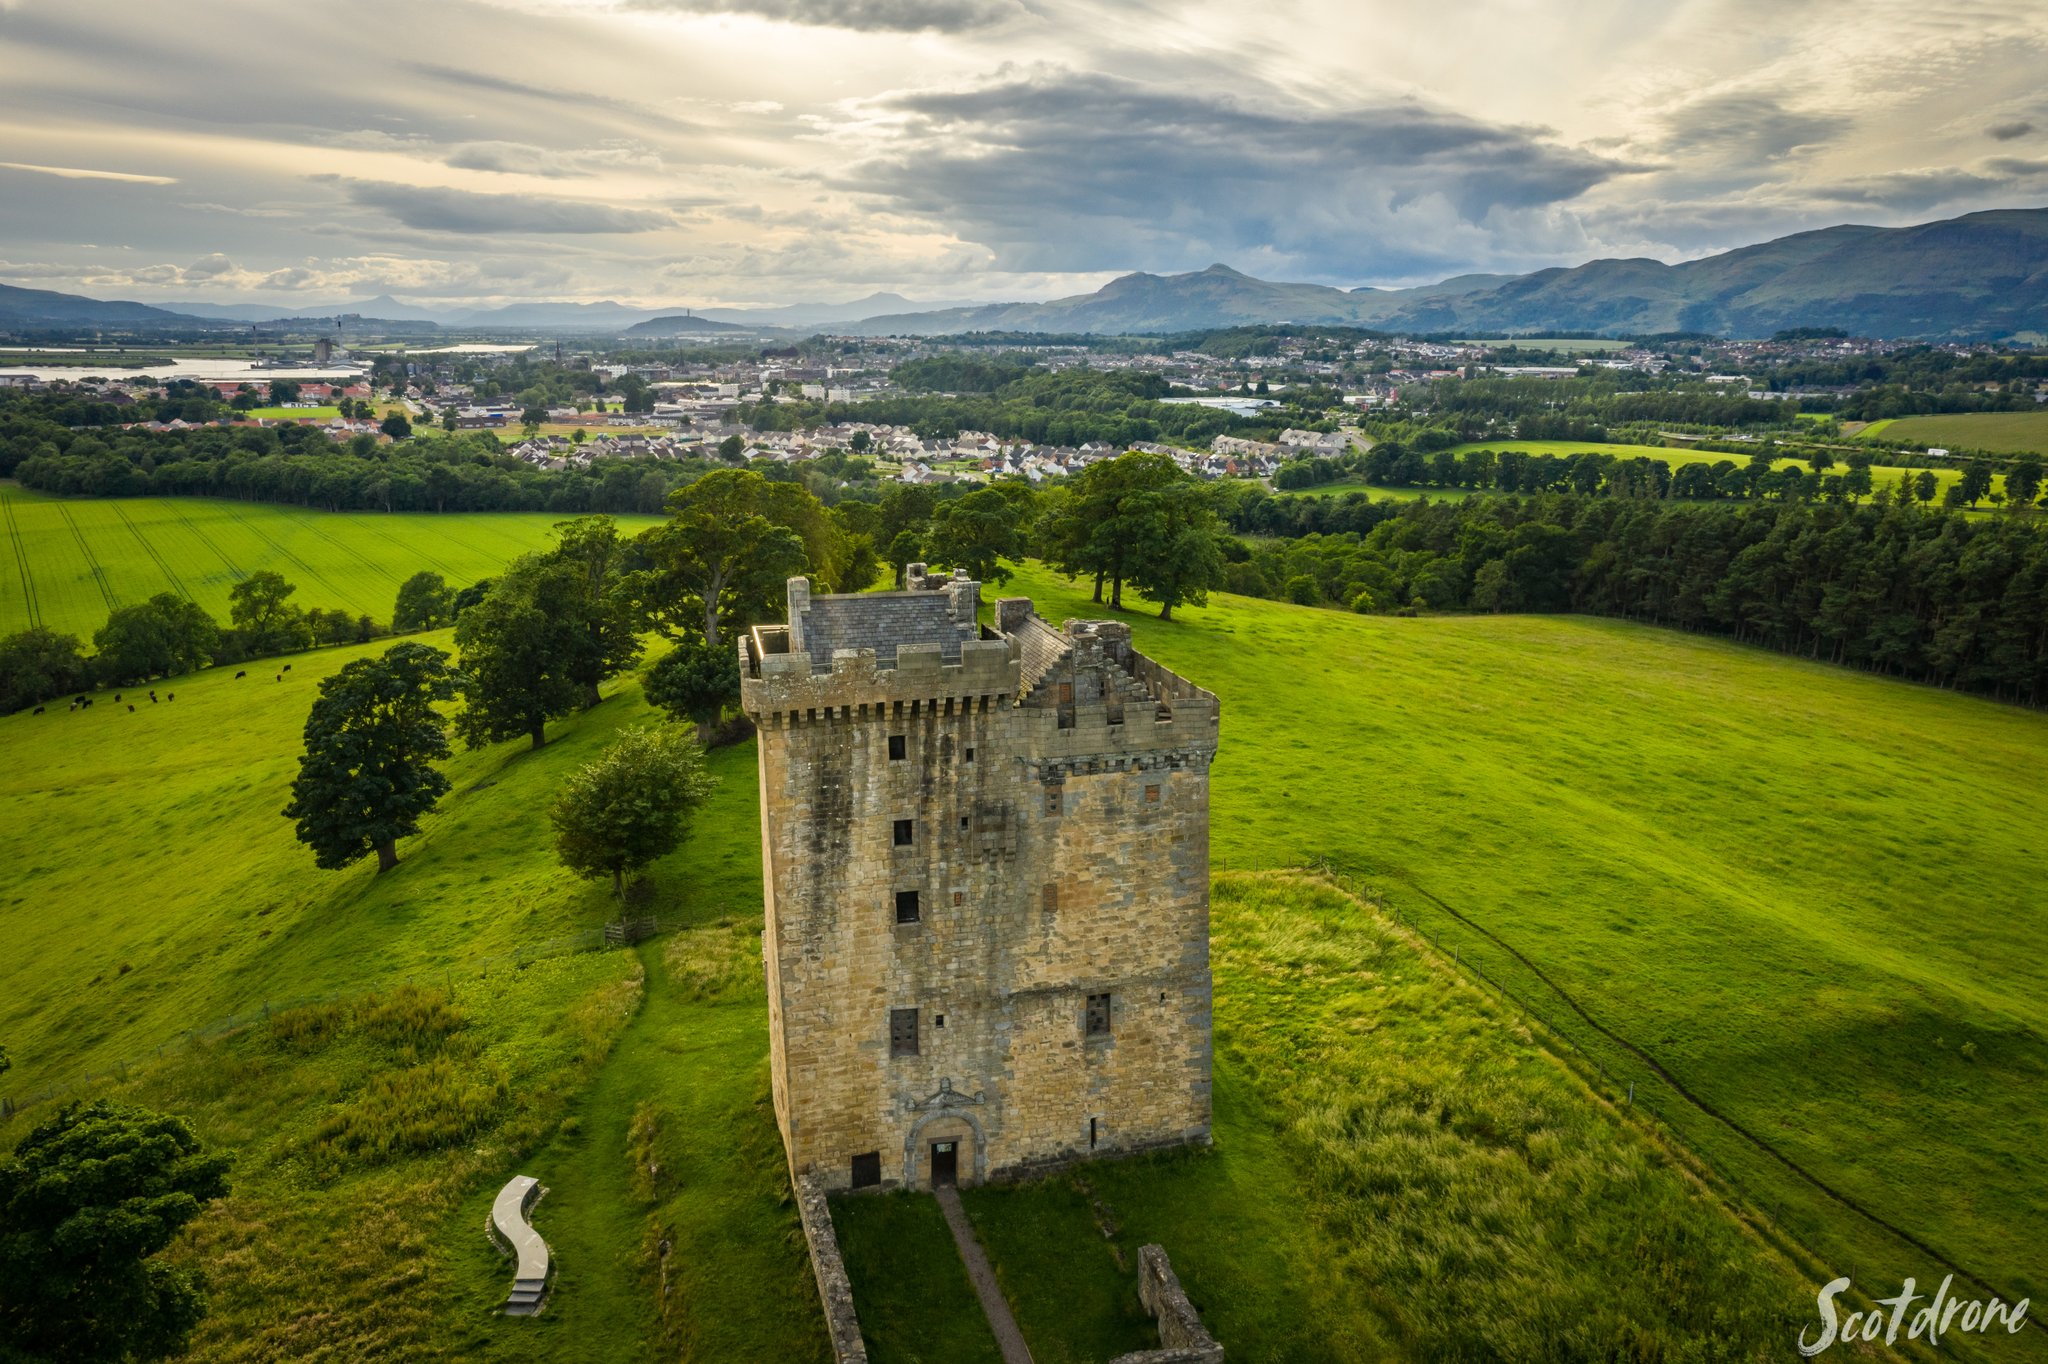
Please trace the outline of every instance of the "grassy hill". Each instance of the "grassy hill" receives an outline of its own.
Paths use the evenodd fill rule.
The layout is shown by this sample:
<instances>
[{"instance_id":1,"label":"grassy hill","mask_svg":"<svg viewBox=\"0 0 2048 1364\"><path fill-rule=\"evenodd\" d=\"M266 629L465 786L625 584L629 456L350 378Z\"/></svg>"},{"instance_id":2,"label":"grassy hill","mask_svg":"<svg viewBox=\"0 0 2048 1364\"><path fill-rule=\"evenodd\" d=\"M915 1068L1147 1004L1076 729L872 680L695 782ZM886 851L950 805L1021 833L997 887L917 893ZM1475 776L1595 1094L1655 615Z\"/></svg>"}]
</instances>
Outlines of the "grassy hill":
<instances>
[{"instance_id":1,"label":"grassy hill","mask_svg":"<svg viewBox=\"0 0 2048 1364\"><path fill-rule=\"evenodd\" d=\"M1876 422L1864 428L1860 434L1871 437L1882 435L1887 441L1922 443L1929 446L1998 452L2048 454L2048 409L2022 412L1956 413L1905 417Z\"/></svg>"},{"instance_id":2,"label":"grassy hill","mask_svg":"<svg viewBox=\"0 0 2048 1364\"><path fill-rule=\"evenodd\" d=\"M1051 1360L1129 1339L1116 1269L1079 1251L1163 1235L1199 1301L1253 1357L1316 1358L1298 1323L1331 1321L1368 1356L1442 1358L1442 1311L1542 1296L1591 1303L1602 1280L1718 1284L1766 1321L1786 1303L1782 1271L1690 1200L1676 1165L1605 1110L1630 1082L1741 1202L1813 1249L1794 1299L1826 1268L1890 1293L1903 1273L1939 1283L1938 1265L1669 1092L1508 960L1505 943L1703 1100L1845 1195L2012 1296L2041 1289L2048 1194L2032 1170L2048 1067L2048 930L2033 892L2048 799L2037 777L2048 717L1664 631L1570 617L1379 618L1222 597L1170 624L1134 616L1138 645L1224 698L1224 743L1214 773L1218 996L1218 1158L1141 1163L972 1201L1002 1272ZM765 1009L757 985L758 838L749 747L717 754L723 785L688 847L654 874L657 907L689 929L631 952L563 954L560 939L604 917L603 895L555 867L540 816L555 782L647 710L630 681L532 755L508 745L454 761L455 792L390 875L319 873L279 816L313 682L359 651L302 654L283 683L217 671L159 686L175 703L0 718L0 862L14 870L0 905L0 1036L16 1060L15 1096L125 1064L127 1074L86 1084L190 1114L208 1140L237 1150L236 1195L180 1246L215 1278L206 1358L819 1358L823 1350L765 1099ZM489 1316L506 1276L477 1231L493 1188L518 1171L551 1187L535 1218L563 1258L562 1298L535 1324ZM1508 982L1585 1052L1599 1101L1554 1070L1512 1007L1457 983L1443 960L1453 952ZM1320 888L1235 874L1324 860L1349 871L1442 948ZM1050 619L1101 614L1082 593L1034 569L1014 584ZM1683 1334L1706 1302L1674 1288L1650 1330ZM255 1011L248 1029L179 1046L185 1030ZM1554 1152L1558 1180L1528 1179L1530 1152ZM1091 1243L1092 1195L1122 1230ZM1420 1114L1447 1134L1433 1147L1410 1123Z\"/></svg>"},{"instance_id":3,"label":"grassy hill","mask_svg":"<svg viewBox=\"0 0 2048 1364\"><path fill-rule=\"evenodd\" d=\"M230 587L253 572L272 568L298 586L295 605L362 612L388 622L398 586L415 572L432 569L459 587L495 573L514 557L549 544L549 529L564 516L548 513L333 513L267 504L187 498L60 499L0 482L0 530L8 543L0 555L0 635L39 625L89 638L113 609L166 591L187 597L225 621ZM656 522L656 516L616 518L629 529Z\"/></svg>"},{"instance_id":4,"label":"grassy hill","mask_svg":"<svg viewBox=\"0 0 2048 1364\"><path fill-rule=\"evenodd\" d=\"M299 654L282 683L220 669L158 685L177 699L129 712L108 694L92 710L0 719L0 862L11 869L0 905L0 1034L16 1064L4 1091L19 1098L97 1072L76 1094L108 1093L189 1115L206 1140L237 1151L233 1197L203 1218L177 1252L207 1266L216 1307L196 1345L211 1360L648 1359L673 1357L820 1360L827 1353L766 1100L766 999L741 964L758 963L759 849L750 745L714 754L720 786L687 847L653 871L655 910L687 931L628 952L565 952L609 914L606 892L561 871L548 843L544 811L563 775L592 758L620 726L657 720L628 682L597 709L552 727L549 747L526 754L515 744L458 756L448 767L455 788L392 873L318 871L281 814L315 684L363 648ZM480 1232L496 1187L522 1171L552 1190L534 1215L561 1260L558 1306L533 1324L491 1316L511 1280ZM675 1321L654 1311L661 1239L667 1238ZM653 1154L666 1175L636 1184L632 1149ZM0 1130L8 1144L47 1108L32 1106ZM249 1026L209 1042L209 1025L233 1014Z\"/></svg>"}]
</instances>

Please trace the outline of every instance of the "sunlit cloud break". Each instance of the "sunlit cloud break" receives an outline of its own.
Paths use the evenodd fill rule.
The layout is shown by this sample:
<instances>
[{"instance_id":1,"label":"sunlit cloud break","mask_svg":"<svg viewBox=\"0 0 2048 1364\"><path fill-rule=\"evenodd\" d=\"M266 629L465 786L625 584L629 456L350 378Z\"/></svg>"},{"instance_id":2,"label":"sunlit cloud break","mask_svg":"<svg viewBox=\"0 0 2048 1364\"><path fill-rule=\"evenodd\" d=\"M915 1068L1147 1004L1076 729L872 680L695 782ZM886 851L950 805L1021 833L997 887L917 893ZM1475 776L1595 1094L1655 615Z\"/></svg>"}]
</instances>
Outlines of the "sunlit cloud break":
<instances>
[{"instance_id":1,"label":"sunlit cloud break","mask_svg":"<svg viewBox=\"0 0 2048 1364\"><path fill-rule=\"evenodd\" d=\"M41 174L70 179L102 180L153 185L169 185L179 183L175 177L71 167L54 166L6 161L0 161L0 169L6 169Z\"/></svg>"}]
</instances>

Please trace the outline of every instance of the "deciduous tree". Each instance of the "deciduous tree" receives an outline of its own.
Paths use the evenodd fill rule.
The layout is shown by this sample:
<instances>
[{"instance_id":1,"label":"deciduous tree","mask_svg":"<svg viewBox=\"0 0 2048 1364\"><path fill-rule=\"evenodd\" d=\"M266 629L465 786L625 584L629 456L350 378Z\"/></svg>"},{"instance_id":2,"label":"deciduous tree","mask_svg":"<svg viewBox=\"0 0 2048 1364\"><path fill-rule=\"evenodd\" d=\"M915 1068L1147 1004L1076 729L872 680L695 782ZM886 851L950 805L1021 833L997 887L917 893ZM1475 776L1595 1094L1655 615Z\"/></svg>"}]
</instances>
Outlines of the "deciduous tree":
<instances>
[{"instance_id":1,"label":"deciduous tree","mask_svg":"<svg viewBox=\"0 0 2048 1364\"><path fill-rule=\"evenodd\" d=\"M417 834L419 821L451 787L449 781L432 763L450 756L445 720L435 705L453 698L457 681L443 651L419 643L400 643L375 659L355 659L322 682L304 731L305 749L284 815L297 821L297 836L314 850L318 866L341 870L374 851L380 873L397 865L396 840Z\"/></svg>"},{"instance_id":2,"label":"deciduous tree","mask_svg":"<svg viewBox=\"0 0 2048 1364\"><path fill-rule=\"evenodd\" d=\"M622 899L625 874L641 869L680 845L694 812L716 783L704 769L701 748L680 730L629 728L595 761L569 777L550 812L558 855L566 867L587 878L610 876L615 896Z\"/></svg>"},{"instance_id":3,"label":"deciduous tree","mask_svg":"<svg viewBox=\"0 0 2048 1364\"><path fill-rule=\"evenodd\" d=\"M227 1194L228 1158L207 1152L182 1119L101 1101L85 1106L69 1105L28 1133L0 1164L0 1355L12 1361L150 1361L182 1353L206 1308L197 1272L163 1263L158 1254L211 1202Z\"/></svg>"},{"instance_id":4,"label":"deciduous tree","mask_svg":"<svg viewBox=\"0 0 2048 1364\"><path fill-rule=\"evenodd\" d=\"M408 578L398 590L392 620L394 630L404 632L436 628L447 624L454 619L454 596L440 573L422 570Z\"/></svg>"},{"instance_id":5,"label":"deciduous tree","mask_svg":"<svg viewBox=\"0 0 2048 1364\"><path fill-rule=\"evenodd\" d=\"M13 634L0 641L0 712L14 711L76 690L90 682L91 666L82 655L78 638L39 626Z\"/></svg>"},{"instance_id":6,"label":"deciduous tree","mask_svg":"<svg viewBox=\"0 0 2048 1364\"><path fill-rule=\"evenodd\" d=\"M837 536L817 499L797 485L772 483L750 470L716 470L669 495L670 522L643 533L641 540L654 566L639 582L637 591L648 623L673 638L698 632L711 644L722 644L724 625L747 625L772 610L788 577L817 568L806 526Z\"/></svg>"},{"instance_id":7,"label":"deciduous tree","mask_svg":"<svg viewBox=\"0 0 2048 1364\"><path fill-rule=\"evenodd\" d=\"M103 681L117 685L196 670L205 665L221 645L219 625L199 606L171 593L159 593L140 605L114 609L105 625L93 635L96 649L95 670Z\"/></svg>"},{"instance_id":8,"label":"deciduous tree","mask_svg":"<svg viewBox=\"0 0 2048 1364\"><path fill-rule=\"evenodd\" d=\"M643 684L646 699L678 720L694 721L700 741L707 743L725 708L740 698L740 678L737 653L730 643L713 645L701 639L684 639L649 668Z\"/></svg>"}]
</instances>

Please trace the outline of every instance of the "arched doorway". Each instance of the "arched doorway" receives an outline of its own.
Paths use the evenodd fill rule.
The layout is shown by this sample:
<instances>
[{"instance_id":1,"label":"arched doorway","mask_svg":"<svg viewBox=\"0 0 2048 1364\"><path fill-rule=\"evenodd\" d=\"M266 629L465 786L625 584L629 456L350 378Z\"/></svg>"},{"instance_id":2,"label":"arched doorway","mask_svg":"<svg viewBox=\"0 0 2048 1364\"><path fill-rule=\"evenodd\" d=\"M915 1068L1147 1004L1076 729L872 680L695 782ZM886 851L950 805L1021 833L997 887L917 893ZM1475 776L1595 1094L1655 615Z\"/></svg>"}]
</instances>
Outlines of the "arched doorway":
<instances>
[{"instance_id":1,"label":"arched doorway","mask_svg":"<svg viewBox=\"0 0 2048 1364\"><path fill-rule=\"evenodd\" d=\"M986 1142L978 1119L970 1112L954 1108L925 1114L912 1125L905 1138L903 1188L926 1188L946 1182L968 1185L984 1182L987 1172Z\"/></svg>"}]
</instances>

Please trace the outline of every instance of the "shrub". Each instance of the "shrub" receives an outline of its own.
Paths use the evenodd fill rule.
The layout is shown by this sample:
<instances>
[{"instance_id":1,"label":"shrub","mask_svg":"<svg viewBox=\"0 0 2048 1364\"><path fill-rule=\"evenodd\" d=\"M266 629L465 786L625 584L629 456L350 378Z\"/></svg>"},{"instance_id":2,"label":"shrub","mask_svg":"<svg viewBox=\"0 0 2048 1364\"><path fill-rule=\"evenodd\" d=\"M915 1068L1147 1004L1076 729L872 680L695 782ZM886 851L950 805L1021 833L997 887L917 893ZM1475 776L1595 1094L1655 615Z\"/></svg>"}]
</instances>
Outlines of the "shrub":
<instances>
[{"instance_id":1,"label":"shrub","mask_svg":"<svg viewBox=\"0 0 2048 1364\"><path fill-rule=\"evenodd\" d=\"M444 1055L411 1067L375 1074L355 1099L328 1115L314 1131L310 1152L316 1165L331 1167L347 1163L372 1164L456 1145L494 1124L511 1088L502 1067L478 1057L459 1064Z\"/></svg>"}]
</instances>

